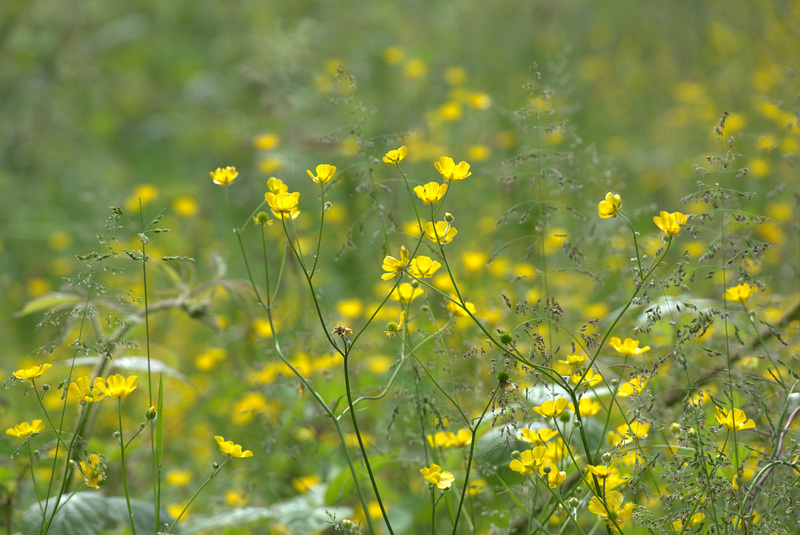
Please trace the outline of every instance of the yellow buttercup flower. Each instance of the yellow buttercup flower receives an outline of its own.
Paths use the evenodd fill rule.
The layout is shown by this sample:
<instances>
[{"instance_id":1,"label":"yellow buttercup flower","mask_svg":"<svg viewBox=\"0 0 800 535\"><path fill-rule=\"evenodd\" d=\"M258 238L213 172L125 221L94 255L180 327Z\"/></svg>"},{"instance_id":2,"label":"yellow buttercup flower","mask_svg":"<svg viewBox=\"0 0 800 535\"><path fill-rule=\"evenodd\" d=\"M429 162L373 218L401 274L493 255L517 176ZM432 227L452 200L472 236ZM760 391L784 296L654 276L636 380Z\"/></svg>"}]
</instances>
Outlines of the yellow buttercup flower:
<instances>
[{"instance_id":1,"label":"yellow buttercup flower","mask_svg":"<svg viewBox=\"0 0 800 535\"><path fill-rule=\"evenodd\" d=\"M472 174L469 170L470 166L467 162L463 161L458 164L455 164L453 158L442 156L434 165L437 170L448 183L456 182L468 177Z\"/></svg>"},{"instance_id":2,"label":"yellow buttercup flower","mask_svg":"<svg viewBox=\"0 0 800 535\"><path fill-rule=\"evenodd\" d=\"M705 513L699 512L693 515L690 519L687 519L687 521L691 527L694 527L701 523L706 517ZM676 519L672 524L673 529L679 533L683 527L684 523L681 519Z\"/></svg>"},{"instance_id":3,"label":"yellow buttercup flower","mask_svg":"<svg viewBox=\"0 0 800 535\"><path fill-rule=\"evenodd\" d=\"M558 470L557 466L551 462L544 462L539 468L539 476L546 477L549 488L554 488L566 480L566 472Z\"/></svg>"},{"instance_id":4,"label":"yellow buttercup flower","mask_svg":"<svg viewBox=\"0 0 800 535\"><path fill-rule=\"evenodd\" d=\"M469 315L469 313L476 314L476 309L473 303L465 300L465 306L462 307L457 296L451 293L450 296L452 300L448 300L446 303L447 310L455 317L465 317Z\"/></svg>"},{"instance_id":5,"label":"yellow buttercup flower","mask_svg":"<svg viewBox=\"0 0 800 535\"><path fill-rule=\"evenodd\" d=\"M597 401L593 400L588 397L582 397L579 401L578 412L581 417L588 417L596 415L601 409L602 405ZM570 402L569 409L575 413L575 406Z\"/></svg>"},{"instance_id":6,"label":"yellow buttercup flower","mask_svg":"<svg viewBox=\"0 0 800 535\"><path fill-rule=\"evenodd\" d=\"M758 290L758 287L745 283L740 283L739 285L726 289L724 296L726 300L743 303Z\"/></svg>"},{"instance_id":7,"label":"yellow buttercup flower","mask_svg":"<svg viewBox=\"0 0 800 535\"><path fill-rule=\"evenodd\" d=\"M454 479L453 474L447 471L442 471L441 467L437 464L433 464L429 467L424 467L419 471L423 476L424 480L442 490L446 490L450 488Z\"/></svg>"},{"instance_id":8,"label":"yellow buttercup flower","mask_svg":"<svg viewBox=\"0 0 800 535\"><path fill-rule=\"evenodd\" d=\"M661 210L660 216L654 216L653 221L664 234L671 237L679 235L683 227L688 220L688 216L679 212L669 213Z\"/></svg>"},{"instance_id":9,"label":"yellow buttercup flower","mask_svg":"<svg viewBox=\"0 0 800 535\"><path fill-rule=\"evenodd\" d=\"M649 379L648 377L641 376L632 379L624 383L620 384L616 395L620 397L628 397L639 394L647 383Z\"/></svg>"},{"instance_id":10,"label":"yellow buttercup flower","mask_svg":"<svg viewBox=\"0 0 800 535\"><path fill-rule=\"evenodd\" d=\"M286 193L288 192L288 186L281 180L275 177L270 177L267 182L267 187L269 191L275 194Z\"/></svg>"},{"instance_id":11,"label":"yellow buttercup flower","mask_svg":"<svg viewBox=\"0 0 800 535\"><path fill-rule=\"evenodd\" d=\"M84 477L85 483L88 487L98 489L100 488L100 484L105 480L105 468L99 455L95 453L91 453L86 461L81 461L79 464L79 470Z\"/></svg>"},{"instance_id":12,"label":"yellow buttercup flower","mask_svg":"<svg viewBox=\"0 0 800 535\"><path fill-rule=\"evenodd\" d=\"M68 390L68 394L79 402L92 403L97 402L105 398L105 395L102 391L99 384L105 381L100 377L96 377L92 385L90 384L89 377L85 376L77 378L75 382L70 383Z\"/></svg>"},{"instance_id":13,"label":"yellow buttercup flower","mask_svg":"<svg viewBox=\"0 0 800 535\"><path fill-rule=\"evenodd\" d=\"M446 221L438 221L434 227L432 222L425 223L423 230L427 238L433 242L438 243L443 245L451 242L458 232L456 228Z\"/></svg>"},{"instance_id":14,"label":"yellow buttercup flower","mask_svg":"<svg viewBox=\"0 0 800 535\"><path fill-rule=\"evenodd\" d=\"M538 445L542 445L558 435L558 431L546 428L535 431L528 429L521 429L517 435L517 438L526 442Z\"/></svg>"},{"instance_id":15,"label":"yellow buttercup flower","mask_svg":"<svg viewBox=\"0 0 800 535\"><path fill-rule=\"evenodd\" d=\"M238 175L236 168L232 166L229 166L223 169L218 167L215 171L209 173L214 183L218 185L224 186L228 185L234 181Z\"/></svg>"},{"instance_id":16,"label":"yellow buttercup flower","mask_svg":"<svg viewBox=\"0 0 800 535\"><path fill-rule=\"evenodd\" d=\"M316 175L309 170L307 170L308 175L313 179L313 181L319 184L326 184L333 178L336 173L337 169L335 166L328 164L321 164L316 167Z\"/></svg>"},{"instance_id":17,"label":"yellow buttercup flower","mask_svg":"<svg viewBox=\"0 0 800 535\"><path fill-rule=\"evenodd\" d=\"M599 202L598 207L598 213L600 218L615 218L621 207L621 199L620 195L609 192L606 195L604 200Z\"/></svg>"},{"instance_id":18,"label":"yellow buttercup flower","mask_svg":"<svg viewBox=\"0 0 800 535\"><path fill-rule=\"evenodd\" d=\"M742 410L734 408L730 411L728 411L717 406L715 417L719 424L723 426L728 430L743 430L755 428L754 420L748 419L746 415Z\"/></svg>"},{"instance_id":19,"label":"yellow buttercup flower","mask_svg":"<svg viewBox=\"0 0 800 535\"><path fill-rule=\"evenodd\" d=\"M221 436L214 436L215 439L221 452L224 454L234 458L246 458L254 456L251 450L243 450L241 445L235 444L231 441L227 441Z\"/></svg>"},{"instance_id":20,"label":"yellow buttercup flower","mask_svg":"<svg viewBox=\"0 0 800 535\"><path fill-rule=\"evenodd\" d=\"M419 296L423 294L423 290L420 288L415 288L409 283L400 283L392 292L390 296L391 299L402 304L406 304L410 303Z\"/></svg>"},{"instance_id":21,"label":"yellow buttercup flower","mask_svg":"<svg viewBox=\"0 0 800 535\"><path fill-rule=\"evenodd\" d=\"M130 376L126 378L119 374L117 374L107 378L105 382L96 382L95 385L104 395L110 398L119 399L126 397L137 388L137 376Z\"/></svg>"},{"instance_id":22,"label":"yellow buttercup flower","mask_svg":"<svg viewBox=\"0 0 800 535\"><path fill-rule=\"evenodd\" d=\"M547 419L559 416L566 408L569 402L564 398L559 398L554 401L550 400L546 401L537 407L531 409Z\"/></svg>"},{"instance_id":23,"label":"yellow buttercup flower","mask_svg":"<svg viewBox=\"0 0 800 535\"><path fill-rule=\"evenodd\" d=\"M444 196L448 188L448 184L440 184L436 182L431 182L421 186L415 186L414 191L424 204L434 204L439 202Z\"/></svg>"},{"instance_id":24,"label":"yellow buttercup flower","mask_svg":"<svg viewBox=\"0 0 800 535\"><path fill-rule=\"evenodd\" d=\"M276 217L280 217L289 216L293 218L295 217L294 213L296 210L299 214L298 208L300 192L296 192L292 193L284 192L276 194L270 191L270 192L265 193L265 199Z\"/></svg>"},{"instance_id":25,"label":"yellow buttercup flower","mask_svg":"<svg viewBox=\"0 0 800 535\"><path fill-rule=\"evenodd\" d=\"M605 479L609 477L613 472L613 468L608 466L600 465L597 466L593 465L587 465L586 470L595 475L599 479Z\"/></svg>"},{"instance_id":26,"label":"yellow buttercup flower","mask_svg":"<svg viewBox=\"0 0 800 535\"><path fill-rule=\"evenodd\" d=\"M391 150L387 152L383 158L384 163L392 164L396 164L402 161L407 156L408 152L408 148L405 146L401 146L399 149Z\"/></svg>"},{"instance_id":27,"label":"yellow buttercup flower","mask_svg":"<svg viewBox=\"0 0 800 535\"><path fill-rule=\"evenodd\" d=\"M628 338L627 337L623 343L618 337L611 337L608 344L620 354L626 356L634 356L650 350L649 346L639 348L639 341Z\"/></svg>"},{"instance_id":28,"label":"yellow buttercup flower","mask_svg":"<svg viewBox=\"0 0 800 535\"><path fill-rule=\"evenodd\" d=\"M416 278L430 278L441 267L441 263L426 256L418 256L413 259L409 267L409 273Z\"/></svg>"},{"instance_id":29,"label":"yellow buttercup flower","mask_svg":"<svg viewBox=\"0 0 800 535\"><path fill-rule=\"evenodd\" d=\"M53 364L47 363L40 366L36 365L26 369L20 369L13 372L13 375L17 378L26 381L31 384L33 384L33 379L40 377L44 373L51 368Z\"/></svg>"},{"instance_id":30,"label":"yellow buttercup flower","mask_svg":"<svg viewBox=\"0 0 800 535\"><path fill-rule=\"evenodd\" d=\"M589 511L598 515L604 522L608 526L613 530L617 530L617 525L620 528L624 527L625 523L631 518L634 506L632 502L622 505L624 499L621 493L615 490L606 493L605 498L605 506L602 500L597 497L593 497L590 501L588 507Z\"/></svg>"},{"instance_id":31,"label":"yellow buttercup flower","mask_svg":"<svg viewBox=\"0 0 800 535\"><path fill-rule=\"evenodd\" d=\"M524 475L529 474L533 474L544 462L544 458L547 452L547 448L543 446L537 446L535 448L521 452L520 459L514 459L509 463L509 468Z\"/></svg>"},{"instance_id":32,"label":"yellow buttercup flower","mask_svg":"<svg viewBox=\"0 0 800 535\"><path fill-rule=\"evenodd\" d=\"M9 428L6 430L6 434L21 438L27 438L38 433L43 431L45 428L41 419L36 419L31 422L23 422L14 426L13 428Z\"/></svg>"},{"instance_id":33,"label":"yellow buttercup flower","mask_svg":"<svg viewBox=\"0 0 800 535\"><path fill-rule=\"evenodd\" d=\"M382 268L388 273L385 273L380 277L384 280L388 280L399 274L401 274L410 267L409 253L405 247L401 245L401 252L400 259L388 255L384 257Z\"/></svg>"}]
</instances>

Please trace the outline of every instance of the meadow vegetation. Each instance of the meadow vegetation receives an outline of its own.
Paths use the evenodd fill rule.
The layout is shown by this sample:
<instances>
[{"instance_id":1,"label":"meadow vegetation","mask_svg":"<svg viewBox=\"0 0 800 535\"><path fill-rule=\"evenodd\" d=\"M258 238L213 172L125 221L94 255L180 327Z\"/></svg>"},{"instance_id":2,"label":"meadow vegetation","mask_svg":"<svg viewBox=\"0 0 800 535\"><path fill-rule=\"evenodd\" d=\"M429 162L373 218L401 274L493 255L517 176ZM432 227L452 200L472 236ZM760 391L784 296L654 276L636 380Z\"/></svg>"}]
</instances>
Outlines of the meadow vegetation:
<instances>
[{"instance_id":1,"label":"meadow vegetation","mask_svg":"<svg viewBox=\"0 0 800 535\"><path fill-rule=\"evenodd\" d=\"M147 2L80 5L66 14L49 1L4 3L0 44L2 235L2 397L4 434L0 439L0 507L4 532L32 534L213 533L728 534L800 533L800 184L797 179L800 127L797 2L680 2L618 9L589 2L500 2L489 13L479 1L414 3L413 9L381 3Z\"/></svg>"}]
</instances>

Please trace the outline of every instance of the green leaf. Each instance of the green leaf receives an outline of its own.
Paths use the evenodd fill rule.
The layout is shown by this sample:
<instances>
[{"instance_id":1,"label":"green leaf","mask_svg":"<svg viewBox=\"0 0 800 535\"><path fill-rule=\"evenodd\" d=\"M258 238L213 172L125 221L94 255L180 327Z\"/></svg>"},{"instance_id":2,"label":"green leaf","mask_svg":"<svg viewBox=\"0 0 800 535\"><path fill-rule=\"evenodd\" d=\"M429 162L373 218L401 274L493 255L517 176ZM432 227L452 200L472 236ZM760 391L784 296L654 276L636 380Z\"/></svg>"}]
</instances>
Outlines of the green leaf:
<instances>
[{"instance_id":1,"label":"green leaf","mask_svg":"<svg viewBox=\"0 0 800 535\"><path fill-rule=\"evenodd\" d=\"M55 293L49 293L34 299L25 304L22 310L16 313L16 317L43 312L58 308L83 302L86 299L74 294L54 292Z\"/></svg>"},{"instance_id":2,"label":"green leaf","mask_svg":"<svg viewBox=\"0 0 800 535\"><path fill-rule=\"evenodd\" d=\"M58 505L59 509L53 520L48 532L49 535L100 535L105 532L129 526L129 515L125 497L107 497L98 492L78 492L71 496L62 496ZM137 533L154 533L155 519L152 503L132 499L131 504ZM22 533L39 533L42 521L41 508L46 506L50 511L55 505L55 498L50 498L45 503L31 505L22 515ZM162 517L167 518L166 512L162 512Z\"/></svg>"},{"instance_id":3,"label":"green leaf","mask_svg":"<svg viewBox=\"0 0 800 535\"><path fill-rule=\"evenodd\" d=\"M181 524L182 529L181 533L185 535L205 531L215 532L223 528L242 526L248 524L275 519L285 526L289 532L295 535L310 535L328 528L334 516L338 519L349 518L352 514L352 510L347 507L328 507L323 505L323 499L325 491L325 485L317 485L309 490L308 494L277 503L268 508L258 507L245 507L226 511L202 517L192 516Z\"/></svg>"}]
</instances>

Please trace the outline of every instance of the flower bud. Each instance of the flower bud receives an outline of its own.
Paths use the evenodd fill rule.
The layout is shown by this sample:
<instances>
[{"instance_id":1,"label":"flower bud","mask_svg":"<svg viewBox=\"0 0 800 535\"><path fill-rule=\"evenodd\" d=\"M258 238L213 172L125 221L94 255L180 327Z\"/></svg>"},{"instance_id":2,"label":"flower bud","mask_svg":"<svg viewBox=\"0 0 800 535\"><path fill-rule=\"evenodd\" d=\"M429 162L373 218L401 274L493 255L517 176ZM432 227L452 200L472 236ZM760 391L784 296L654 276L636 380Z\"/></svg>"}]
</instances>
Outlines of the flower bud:
<instances>
[{"instance_id":1,"label":"flower bud","mask_svg":"<svg viewBox=\"0 0 800 535\"><path fill-rule=\"evenodd\" d=\"M613 456L608 452L607 452L603 454L602 457L603 462L607 463L611 461L613 458Z\"/></svg>"},{"instance_id":2,"label":"flower bud","mask_svg":"<svg viewBox=\"0 0 800 535\"><path fill-rule=\"evenodd\" d=\"M446 222L451 223L454 221L454 217L451 213L447 212L445 212L445 217L444 217Z\"/></svg>"},{"instance_id":3,"label":"flower bud","mask_svg":"<svg viewBox=\"0 0 800 535\"><path fill-rule=\"evenodd\" d=\"M155 407L151 407L146 411L145 416L148 421L155 419L157 414L157 411Z\"/></svg>"}]
</instances>

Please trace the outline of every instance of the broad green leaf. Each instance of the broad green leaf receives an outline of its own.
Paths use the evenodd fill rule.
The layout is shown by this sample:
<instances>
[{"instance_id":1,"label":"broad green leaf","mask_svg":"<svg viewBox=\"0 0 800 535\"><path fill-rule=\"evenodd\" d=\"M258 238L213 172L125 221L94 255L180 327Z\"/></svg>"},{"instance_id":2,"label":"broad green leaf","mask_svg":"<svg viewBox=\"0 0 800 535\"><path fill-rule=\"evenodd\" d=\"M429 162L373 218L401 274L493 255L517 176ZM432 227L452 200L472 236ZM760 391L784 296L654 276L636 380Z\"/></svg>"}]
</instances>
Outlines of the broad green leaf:
<instances>
[{"instance_id":1,"label":"broad green leaf","mask_svg":"<svg viewBox=\"0 0 800 535\"><path fill-rule=\"evenodd\" d=\"M74 305L85 301L85 298L75 294L56 292L43 295L28 302L24 305L23 309L16 313L18 317L47 311L69 305Z\"/></svg>"},{"instance_id":2,"label":"broad green leaf","mask_svg":"<svg viewBox=\"0 0 800 535\"><path fill-rule=\"evenodd\" d=\"M129 526L129 515L125 497L108 497L98 492L78 492L73 495L62 497L58 505L59 509L52 522L48 531L48 535L100 535L105 532ZM137 533L154 533L155 518L152 504L132 498L131 503ZM23 513L22 524L22 533L27 534L39 533L42 521L41 508L46 507L50 509L55 506L56 498L50 498L44 503L33 504ZM166 512L161 512L162 518L167 518Z\"/></svg>"}]
</instances>

